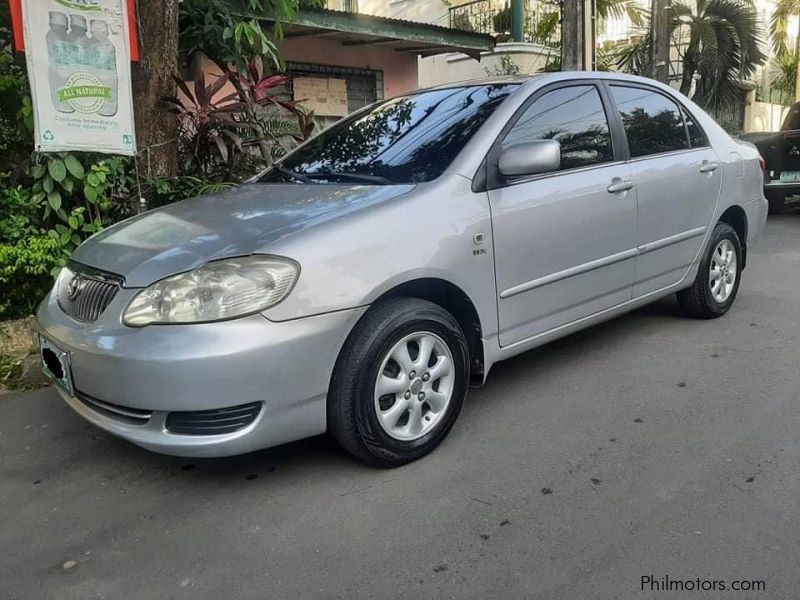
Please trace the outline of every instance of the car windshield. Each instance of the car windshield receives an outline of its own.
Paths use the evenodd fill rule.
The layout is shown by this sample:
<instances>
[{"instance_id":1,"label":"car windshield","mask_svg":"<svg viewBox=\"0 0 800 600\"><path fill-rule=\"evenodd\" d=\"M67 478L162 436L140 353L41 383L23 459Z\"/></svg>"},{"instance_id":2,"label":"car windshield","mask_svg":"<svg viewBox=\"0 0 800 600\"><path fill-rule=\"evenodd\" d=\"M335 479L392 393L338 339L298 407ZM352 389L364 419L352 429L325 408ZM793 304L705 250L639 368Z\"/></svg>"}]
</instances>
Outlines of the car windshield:
<instances>
[{"instance_id":1,"label":"car windshield","mask_svg":"<svg viewBox=\"0 0 800 600\"><path fill-rule=\"evenodd\" d=\"M344 119L308 142L276 165L260 178L259 182L399 184L411 184L430 181L439 177L492 113L519 84L498 84L438 89L392 99Z\"/></svg>"}]
</instances>

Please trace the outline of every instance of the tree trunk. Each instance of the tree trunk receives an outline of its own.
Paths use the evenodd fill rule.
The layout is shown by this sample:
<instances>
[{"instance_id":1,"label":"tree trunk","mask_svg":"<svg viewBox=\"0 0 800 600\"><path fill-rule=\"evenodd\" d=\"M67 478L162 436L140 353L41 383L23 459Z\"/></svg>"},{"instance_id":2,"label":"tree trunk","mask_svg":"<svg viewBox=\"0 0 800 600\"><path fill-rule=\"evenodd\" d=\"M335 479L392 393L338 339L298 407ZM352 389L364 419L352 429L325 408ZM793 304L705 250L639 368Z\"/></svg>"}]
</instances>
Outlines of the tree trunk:
<instances>
[{"instance_id":1,"label":"tree trunk","mask_svg":"<svg viewBox=\"0 0 800 600\"><path fill-rule=\"evenodd\" d=\"M585 42L584 3L589 0L564 0L561 4L561 71L582 70L586 68L585 61Z\"/></svg>"},{"instance_id":2,"label":"tree trunk","mask_svg":"<svg viewBox=\"0 0 800 600\"><path fill-rule=\"evenodd\" d=\"M161 102L164 97L175 97L178 89L172 77L178 73L178 24L179 0L138 0L138 18L141 61L133 65L132 77L136 130L140 172L150 178L168 178L178 175L177 120L174 114L167 112Z\"/></svg>"},{"instance_id":3,"label":"tree trunk","mask_svg":"<svg viewBox=\"0 0 800 600\"><path fill-rule=\"evenodd\" d=\"M682 68L683 69L680 92L687 96L690 94L694 75L697 68L699 42L696 38L693 32L689 44L684 54Z\"/></svg>"},{"instance_id":4,"label":"tree trunk","mask_svg":"<svg viewBox=\"0 0 800 600\"><path fill-rule=\"evenodd\" d=\"M666 84L669 84L671 16L668 8L669 0L651 0L651 44L650 49L651 53L650 60L651 78Z\"/></svg>"}]
</instances>

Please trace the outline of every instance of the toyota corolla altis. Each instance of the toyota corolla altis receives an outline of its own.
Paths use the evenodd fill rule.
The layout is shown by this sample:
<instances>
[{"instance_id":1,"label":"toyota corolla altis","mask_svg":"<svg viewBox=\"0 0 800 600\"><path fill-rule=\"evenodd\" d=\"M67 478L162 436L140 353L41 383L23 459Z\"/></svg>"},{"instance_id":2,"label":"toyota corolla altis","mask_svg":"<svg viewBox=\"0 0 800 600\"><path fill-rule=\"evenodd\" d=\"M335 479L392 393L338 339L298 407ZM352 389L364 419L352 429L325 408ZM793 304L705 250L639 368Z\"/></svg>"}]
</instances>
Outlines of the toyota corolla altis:
<instances>
[{"instance_id":1,"label":"toyota corolla altis","mask_svg":"<svg viewBox=\"0 0 800 600\"><path fill-rule=\"evenodd\" d=\"M767 211L759 154L753 146L733 139L689 99L651 80L609 73L558 73L529 78L472 82L421 91L369 106L325 130L248 184L222 194L188 200L139 215L99 233L79 247L38 312L43 364L64 400L91 423L147 449L182 456L232 456L329 431L349 452L376 465L395 466L421 457L440 444L456 422L469 385L481 384L496 362L676 292L688 316L713 319L726 313L736 297L750 244L763 230Z\"/></svg>"}]
</instances>

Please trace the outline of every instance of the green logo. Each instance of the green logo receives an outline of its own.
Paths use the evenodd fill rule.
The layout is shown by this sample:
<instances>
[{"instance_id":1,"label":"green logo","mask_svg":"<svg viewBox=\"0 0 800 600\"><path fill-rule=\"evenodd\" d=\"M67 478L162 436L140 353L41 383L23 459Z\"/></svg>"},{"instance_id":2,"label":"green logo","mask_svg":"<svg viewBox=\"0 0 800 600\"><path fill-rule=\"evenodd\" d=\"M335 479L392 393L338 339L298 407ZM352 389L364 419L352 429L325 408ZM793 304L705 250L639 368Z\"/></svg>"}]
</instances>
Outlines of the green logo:
<instances>
[{"instance_id":1,"label":"green logo","mask_svg":"<svg viewBox=\"0 0 800 600\"><path fill-rule=\"evenodd\" d=\"M97 0L56 0L56 2L66 7L81 11L96 12L102 11Z\"/></svg>"},{"instance_id":2,"label":"green logo","mask_svg":"<svg viewBox=\"0 0 800 600\"><path fill-rule=\"evenodd\" d=\"M59 101L66 103L79 113L88 114L97 113L103 106L106 101L112 99L112 89L107 86L96 76L87 72L79 72L67 77L64 88L58 90Z\"/></svg>"},{"instance_id":3,"label":"green logo","mask_svg":"<svg viewBox=\"0 0 800 600\"><path fill-rule=\"evenodd\" d=\"M123 134L123 143L128 146L132 145L133 141L133 136L130 134Z\"/></svg>"},{"instance_id":4,"label":"green logo","mask_svg":"<svg viewBox=\"0 0 800 600\"><path fill-rule=\"evenodd\" d=\"M42 136L44 141L52 141L56 138L50 129L44 131Z\"/></svg>"}]
</instances>

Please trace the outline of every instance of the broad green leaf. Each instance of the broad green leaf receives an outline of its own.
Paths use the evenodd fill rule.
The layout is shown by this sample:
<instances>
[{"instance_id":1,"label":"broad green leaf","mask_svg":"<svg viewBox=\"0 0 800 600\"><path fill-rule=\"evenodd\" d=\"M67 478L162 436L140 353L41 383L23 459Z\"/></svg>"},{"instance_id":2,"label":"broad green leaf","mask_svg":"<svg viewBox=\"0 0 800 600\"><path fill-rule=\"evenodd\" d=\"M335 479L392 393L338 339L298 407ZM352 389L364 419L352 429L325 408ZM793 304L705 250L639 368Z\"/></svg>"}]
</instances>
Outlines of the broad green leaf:
<instances>
[{"instance_id":1,"label":"broad green leaf","mask_svg":"<svg viewBox=\"0 0 800 600\"><path fill-rule=\"evenodd\" d=\"M87 199L92 203L96 203L98 199L98 194L96 188L87 185L84 189L84 194Z\"/></svg>"},{"instance_id":2,"label":"broad green leaf","mask_svg":"<svg viewBox=\"0 0 800 600\"><path fill-rule=\"evenodd\" d=\"M38 164L31 167L31 176L35 179L39 179L43 177L46 171L45 165Z\"/></svg>"},{"instance_id":3,"label":"broad green leaf","mask_svg":"<svg viewBox=\"0 0 800 600\"><path fill-rule=\"evenodd\" d=\"M73 234L71 238L72 242L77 246L81 244L81 239L77 234Z\"/></svg>"},{"instance_id":4,"label":"broad green leaf","mask_svg":"<svg viewBox=\"0 0 800 600\"><path fill-rule=\"evenodd\" d=\"M68 219L68 223L71 229L76 230L80 227L79 226L78 220L76 216L70 216Z\"/></svg>"},{"instance_id":5,"label":"broad green leaf","mask_svg":"<svg viewBox=\"0 0 800 600\"><path fill-rule=\"evenodd\" d=\"M51 158L48 162L48 172L54 181L62 182L66 176L67 172L65 164L63 160L59 158Z\"/></svg>"},{"instance_id":6,"label":"broad green leaf","mask_svg":"<svg viewBox=\"0 0 800 600\"><path fill-rule=\"evenodd\" d=\"M58 191L54 191L48 194L48 203L52 210L56 211L61 208L62 200L61 195Z\"/></svg>"},{"instance_id":7,"label":"broad green leaf","mask_svg":"<svg viewBox=\"0 0 800 600\"><path fill-rule=\"evenodd\" d=\"M44 177L42 181L42 185L44 192L48 194L54 191L54 181L49 175Z\"/></svg>"},{"instance_id":8,"label":"broad green leaf","mask_svg":"<svg viewBox=\"0 0 800 600\"><path fill-rule=\"evenodd\" d=\"M85 173L83 166L80 162L75 156L70 154L65 157L64 161L65 165L70 174L74 177L79 180L83 180Z\"/></svg>"}]
</instances>

